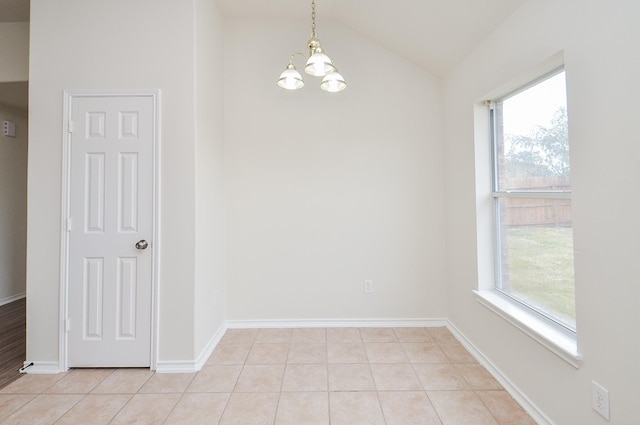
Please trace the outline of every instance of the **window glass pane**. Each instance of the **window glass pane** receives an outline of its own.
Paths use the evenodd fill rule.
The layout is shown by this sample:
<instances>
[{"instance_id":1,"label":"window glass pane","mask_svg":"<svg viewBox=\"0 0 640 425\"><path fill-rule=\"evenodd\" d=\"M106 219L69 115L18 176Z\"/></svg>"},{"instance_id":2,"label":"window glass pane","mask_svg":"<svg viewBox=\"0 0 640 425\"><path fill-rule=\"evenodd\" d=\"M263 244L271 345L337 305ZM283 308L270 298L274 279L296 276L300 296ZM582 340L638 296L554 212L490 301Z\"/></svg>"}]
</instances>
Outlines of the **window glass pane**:
<instances>
[{"instance_id":1,"label":"window glass pane","mask_svg":"<svg viewBox=\"0 0 640 425\"><path fill-rule=\"evenodd\" d=\"M573 259L573 242L571 212L571 201L567 199L521 198L496 198L496 205L498 209L500 272L498 288L507 294L574 330L576 325L575 316L575 285Z\"/></svg>"},{"instance_id":2,"label":"window glass pane","mask_svg":"<svg viewBox=\"0 0 640 425\"><path fill-rule=\"evenodd\" d=\"M570 189L570 175L565 76L563 71L507 98L495 102L496 158L497 173L496 190L501 191L515 190L530 191L548 190L561 191Z\"/></svg>"}]
</instances>

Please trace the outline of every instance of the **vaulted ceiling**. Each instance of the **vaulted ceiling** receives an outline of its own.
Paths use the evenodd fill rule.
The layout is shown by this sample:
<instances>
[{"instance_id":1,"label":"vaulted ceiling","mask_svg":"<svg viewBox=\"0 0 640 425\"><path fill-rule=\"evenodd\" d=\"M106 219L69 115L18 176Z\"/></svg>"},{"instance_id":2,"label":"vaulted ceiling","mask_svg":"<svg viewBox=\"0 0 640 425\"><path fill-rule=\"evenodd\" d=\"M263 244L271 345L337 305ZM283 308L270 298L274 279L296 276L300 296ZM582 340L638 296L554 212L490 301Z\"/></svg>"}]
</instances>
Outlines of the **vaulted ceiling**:
<instances>
[{"instance_id":1,"label":"vaulted ceiling","mask_svg":"<svg viewBox=\"0 0 640 425\"><path fill-rule=\"evenodd\" d=\"M362 34L383 46L417 64L436 75L443 76L467 55L488 35L519 7L526 0L315 0L319 29L323 20L334 20ZM223 16L245 18L275 18L310 21L311 0L217 0ZM29 20L29 0L0 0L0 22L20 22ZM27 85L0 86L0 94L4 97L24 97Z\"/></svg>"},{"instance_id":2,"label":"vaulted ceiling","mask_svg":"<svg viewBox=\"0 0 640 425\"><path fill-rule=\"evenodd\" d=\"M526 0L316 0L319 25L323 19L333 19L359 32L385 47L411 60L437 75L444 75L475 48L477 44L520 6ZM310 20L311 0L217 0L224 16L235 17L273 17ZM29 0L0 0L0 22L29 21Z\"/></svg>"},{"instance_id":3,"label":"vaulted ceiling","mask_svg":"<svg viewBox=\"0 0 640 425\"><path fill-rule=\"evenodd\" d=\"M526 0L316 0L316 7L319 30L321 30L321 20L332 19L366 36L374 41L423 67L436 75L443 76L467 55L488 35L519 7ZM223 15L231 17L274 17L310 20L311 0L218 0Z\"/></svg>"}]
</instances>

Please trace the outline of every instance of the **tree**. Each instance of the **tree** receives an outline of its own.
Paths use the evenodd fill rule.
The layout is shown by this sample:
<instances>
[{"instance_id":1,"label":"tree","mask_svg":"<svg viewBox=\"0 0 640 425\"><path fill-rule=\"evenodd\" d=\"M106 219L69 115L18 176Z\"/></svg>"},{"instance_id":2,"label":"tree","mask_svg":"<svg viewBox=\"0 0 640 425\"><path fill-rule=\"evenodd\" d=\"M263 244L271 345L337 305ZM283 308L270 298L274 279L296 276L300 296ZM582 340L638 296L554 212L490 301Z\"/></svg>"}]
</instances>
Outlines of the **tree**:
<instances>
[{"instance_id":1,"label":"tree","mask_svg":"<svg viewBox=\"0 0 640 425\"><path fill-rule=\"evenodd\" d=\"M568 176L570 171L567 114L566 108L560 108L555 113L551 121L551 128L539 127L529 136L516 135L511 137L509 141L510 147L505 156L506 163L509 170L516 171L517 177L550 176Z\"/></svg>"}]
</instances>

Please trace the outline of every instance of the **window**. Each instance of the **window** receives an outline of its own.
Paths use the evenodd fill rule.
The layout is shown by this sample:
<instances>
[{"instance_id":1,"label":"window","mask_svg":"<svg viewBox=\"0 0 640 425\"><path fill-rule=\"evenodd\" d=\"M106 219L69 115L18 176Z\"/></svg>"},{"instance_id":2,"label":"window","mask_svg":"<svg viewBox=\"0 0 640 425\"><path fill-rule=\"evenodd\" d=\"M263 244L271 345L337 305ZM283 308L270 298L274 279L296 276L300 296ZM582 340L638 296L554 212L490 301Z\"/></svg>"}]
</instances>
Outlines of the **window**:
<instances>
[{"instance_id":1,"label":"window","mask_svg":"<svg viewBox=\"0 0 640 425\"><path fill-rule=\"evenodd\" d=\"M558 69L535 81L491 102L493 165L493 188L496 289L517 304L572 332L576 329L570 171L565 76L564 69Z\"/></svg>"}]
</instances>

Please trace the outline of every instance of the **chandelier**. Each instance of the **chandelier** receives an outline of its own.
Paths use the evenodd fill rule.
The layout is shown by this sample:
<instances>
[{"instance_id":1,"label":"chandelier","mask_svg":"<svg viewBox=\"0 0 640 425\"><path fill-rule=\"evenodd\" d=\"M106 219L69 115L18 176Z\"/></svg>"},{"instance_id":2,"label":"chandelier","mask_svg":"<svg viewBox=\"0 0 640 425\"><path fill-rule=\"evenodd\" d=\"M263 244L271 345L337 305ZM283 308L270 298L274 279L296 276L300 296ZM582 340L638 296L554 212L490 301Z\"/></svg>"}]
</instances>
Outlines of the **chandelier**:
<instances>
[{"instance_id":1,"label":"chandelier","mask_svg":"<svg viewBox=\"0 0 640 425\"><path fill-rule=\"evenodd\" d=\"M310 75L314 76L323 77L320 88L328 92L338 92L343 90L347 87L344 79L335 66L332 59L325 54L320 42L316 35L316 23L315 0L312 0L311 27L311 38L307 44L309 55L308 59L303 53L296 52L291 55L289 62L278 81L278 85L283 88L289 90L294 90L302 88L305 85L301 75L293 64L294 57L298 55L306 59L305 72Z\"/></svg>"}]
</instances>

